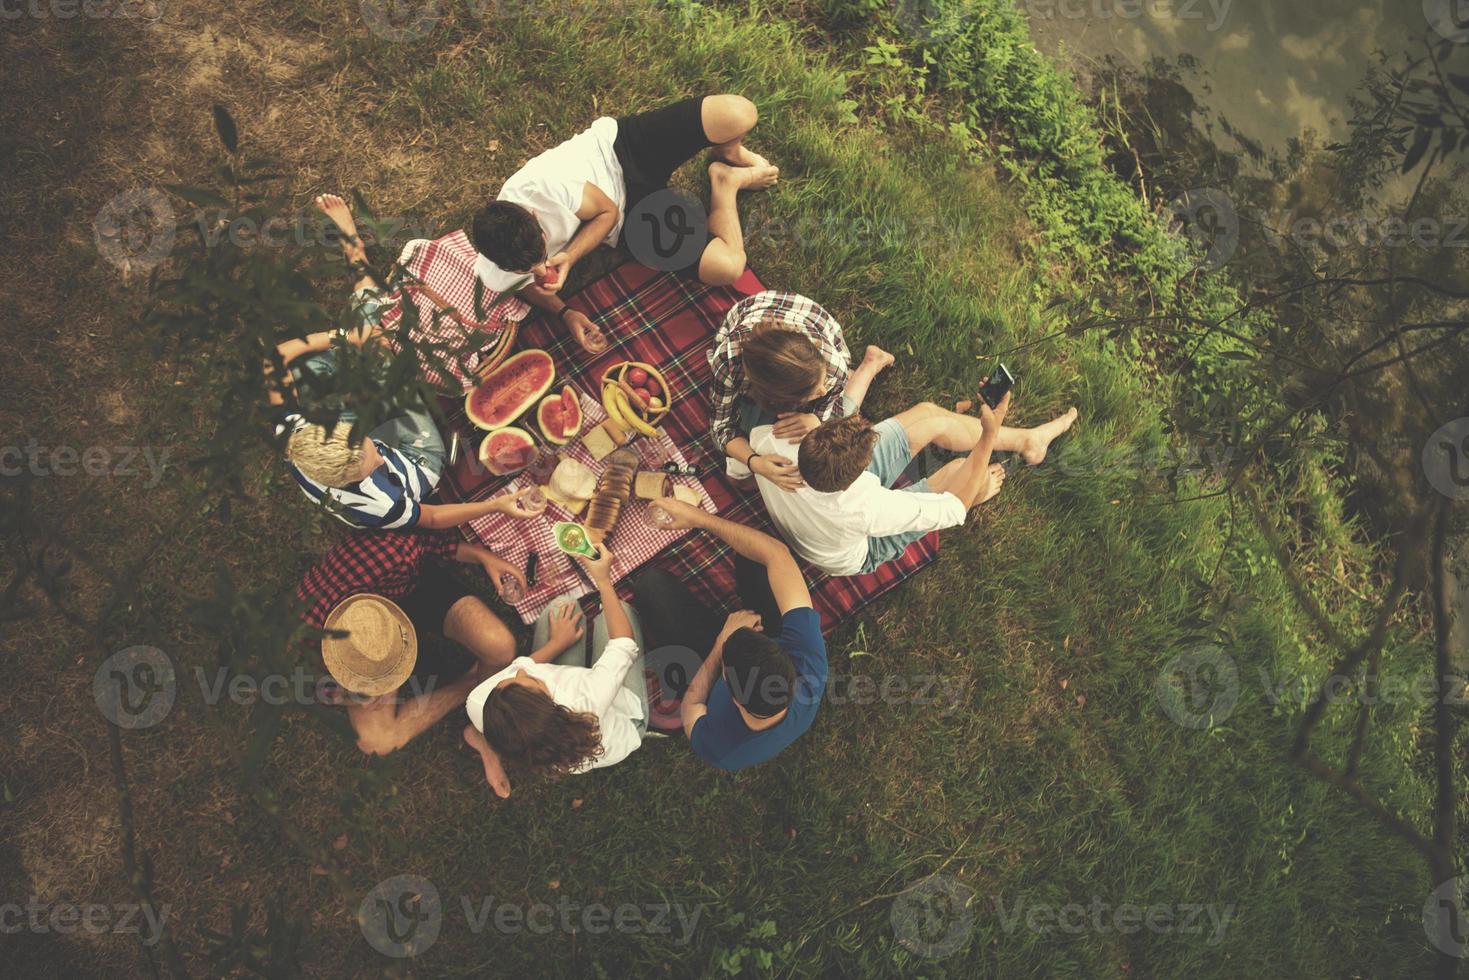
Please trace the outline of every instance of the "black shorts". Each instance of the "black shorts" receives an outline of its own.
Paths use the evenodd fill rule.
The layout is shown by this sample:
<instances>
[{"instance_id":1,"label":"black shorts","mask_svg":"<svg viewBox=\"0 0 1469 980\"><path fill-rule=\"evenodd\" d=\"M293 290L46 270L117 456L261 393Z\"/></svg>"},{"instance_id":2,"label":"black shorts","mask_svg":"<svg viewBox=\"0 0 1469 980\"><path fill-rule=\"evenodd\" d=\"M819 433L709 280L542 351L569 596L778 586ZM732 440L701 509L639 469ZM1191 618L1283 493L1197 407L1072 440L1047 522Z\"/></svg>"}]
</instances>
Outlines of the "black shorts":
<instances>
[{"instance_id":1,"label":"black shorts","mask_svg":"<svg viewBox=\"0 0 1469 980\"><path fill-rule=\"evenodd\" d=\"M627 203L621 242L639 261L661 271L690 270L697 272L698 261L711 238L703 205L683 207L673 199L652 198L667 189L674 171L712 145L702 125L703 96L686 99L660 108L619 119L614 151L623 171Z\"/></svg>"},{"instance_id":2,"label":"black shorts","mask_svg":"<svg viewBox=\"0 0 1469 980\"><path fill-rule=\"evenodd\" d=\"M423 563L418 584L412 592L396 600L414 626L418 643L418 654L412 676L421 680L435 678L438 685L449 683L466 672L473 663L473 655L443 635L445 621L450 609L462 599L473 594L443 563L430 560Z\"/></svg>"},{"instance_id":3,"label":"black shorts","mask_svg":"<svg viewBox=\"0 0 1469 980\"><path fill-rule=\"evenodd\" d=\"M618 119L618 132L613 149L623 169L629 211L644 198L667 187L675 170L712 145L703 129L702 110L703 96L687 99L653 110Z\"/></svg>"}]
</instances>

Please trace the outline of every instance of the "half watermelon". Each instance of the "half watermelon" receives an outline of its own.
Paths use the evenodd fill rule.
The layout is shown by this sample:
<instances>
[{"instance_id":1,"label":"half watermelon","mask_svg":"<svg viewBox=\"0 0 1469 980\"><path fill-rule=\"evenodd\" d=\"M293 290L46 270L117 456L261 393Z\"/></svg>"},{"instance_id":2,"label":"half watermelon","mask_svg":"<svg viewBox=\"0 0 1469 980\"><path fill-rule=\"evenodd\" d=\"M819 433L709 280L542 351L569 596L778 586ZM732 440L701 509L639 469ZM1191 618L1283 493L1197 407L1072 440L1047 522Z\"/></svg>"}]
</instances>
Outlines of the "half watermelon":
<instances>
[{"instance_id":1,"label":"half watermelon","mask_svg":"<svg viewBox=\"0 0 1469 980\"><path fill-rule=\"evenodd\" d=\"M504 427L488 433L481 442L479 453L481 462L493 476L508 476L524 471L537 457L536 443L530 433L515 427Z\"/></svg>"},{"instance_id":2,"label":"half watermelon","mask_svg":"<svg viewBox=\"0 0 1469 980\"><path fill-rule=\"evenodd\" d=\"M465 396L465 411L472 423L481 429L491 431L508 426L534 407L553 384L556 372L551 356L544 350L530 349L521 352L508 359Z\"/></svg>"}]
</instances>

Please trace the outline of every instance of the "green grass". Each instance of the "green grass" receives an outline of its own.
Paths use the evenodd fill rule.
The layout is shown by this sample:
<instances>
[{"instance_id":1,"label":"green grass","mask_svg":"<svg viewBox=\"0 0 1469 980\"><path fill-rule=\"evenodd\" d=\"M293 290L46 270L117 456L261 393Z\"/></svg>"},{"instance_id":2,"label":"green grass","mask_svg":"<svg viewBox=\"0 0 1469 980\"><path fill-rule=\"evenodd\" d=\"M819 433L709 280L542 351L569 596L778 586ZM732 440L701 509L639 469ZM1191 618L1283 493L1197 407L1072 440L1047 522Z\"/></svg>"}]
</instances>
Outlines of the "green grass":
<instances>
[{"instance_id":1,"label":"green grass","mask_svg":"<svg viewBox=\"0 0 1469 980\"><path fill-rule=\"evenodd\" d=\"M274 747L265 786L278 818L241 799L232 786L228 743L249 731L246 713L206 710L193 699L160 731L127 737L148 838L163 898L186 910L181 941L196 949L195 921L219 928L231 901L277 902L309 926L305 954L312 975L355 975L387 964L364 945L352 916L373 883L403 872L428 876L444 898L447 917L439 942L415 964L423 975L644 975L1179 976L1407 975L1421 972L1423 875L1415 857L1342 798L1293 770L1282 758L1292 728L1265 699L1255 668L1300 669L1302 628L1277 573L1251 563L1252 534L1229 535L1229 508L1218 497L1175 503L1158 478L1129 465L1081 466L1081 460L1166 447L1159 405L1128 362L1099 339L1057 341L1008 360L1023 380L1014 417L1024 424L1076 403L1083 417L1057 465L1013 476L999 501L945 540L942 561L833 638L833 677L931 679L958 704L828 703L810 734L774 763L733 776L707 769L678 742L651 741L623 766L551 784L520 780L511 801L494 802L449 722L393 759L373 762L296 716ZM683 30L653 13L567 25L526 19L454 22L420 44L382 44L357 27L334 40L328 62L351 82L320 100L342 114L359 114L382 143L343 163L382 213L419 210L453 227L524 157L593 118L701 91L741 90L761 105L758 144L785 168L780 191L749 202L752 259L769 285L808 292L836 313L854 346L879 342L900 356L869 402L870 415L967 394L993 356L1056 329L1036 303L1044 278L1021 260L1028 222L1008 187L939 140L912 140L851 119L844 80L782 23L707 12ZM217 563L263 590L286 590L329 539L267 458L250 478L260 497L166 566L151 570L134 626L188 664L204 662L208 634L173 625L182 601ZM675 903L701 918L687 945L638 932L474 934L459 903L582 903ZM1233 917L1218 946L1197 935L1005 929L1014 903L1087 905L1228 905ZM1241 666L1241 703L1223 725L1204 733L1175 726L1158 706L1153 683L1167 659L1204 640L1219 642ZM945 958L922 958L902 946L891 921L897 894L937 871L973 892L967 941ZM445 184L431 199L383 162L386 149L430 128L442 142L428 166ZM1427 792L1403 771L1409 745L1392 745L1364 759L1364 775L1407 811L1423 809ZM324 2L276 30L297 31L339 15ZM338 891L314 866L338 867L349 887ZM504 145L489 164L479 149L493 136Z\"/></svg>"}]
</instances>

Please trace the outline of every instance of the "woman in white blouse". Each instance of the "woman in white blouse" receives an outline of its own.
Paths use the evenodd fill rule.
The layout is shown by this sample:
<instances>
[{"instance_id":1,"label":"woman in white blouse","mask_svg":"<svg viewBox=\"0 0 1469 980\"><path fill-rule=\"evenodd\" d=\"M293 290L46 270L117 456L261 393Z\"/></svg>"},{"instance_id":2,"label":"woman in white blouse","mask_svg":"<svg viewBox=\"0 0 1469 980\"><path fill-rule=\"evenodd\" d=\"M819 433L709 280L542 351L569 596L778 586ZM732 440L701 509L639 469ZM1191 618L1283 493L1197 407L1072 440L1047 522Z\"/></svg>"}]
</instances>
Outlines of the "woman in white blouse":
<instances>
[{"instance_id":1,"label":"woman in white blouse","mask_svg":"<svg viewBox=\"0 0 1469 980\"><path fill-rule=\"evenodd\" d=\"M585 633L579 606L573 602L549 609L537 626L533 655L518 659L474 689L465 705L472 724L464 730L465 739L483 758L488 782L502 798L511 790L501 763L512 762L549 775L579 773L617 763L639 747L647 729L648 699L636 612L617 597L611 573L612 554L604 545L597 560L582 559L582 564L598 588L603 610L593 628L590 646L581 642Z\"/></svg>"}]
</instances>

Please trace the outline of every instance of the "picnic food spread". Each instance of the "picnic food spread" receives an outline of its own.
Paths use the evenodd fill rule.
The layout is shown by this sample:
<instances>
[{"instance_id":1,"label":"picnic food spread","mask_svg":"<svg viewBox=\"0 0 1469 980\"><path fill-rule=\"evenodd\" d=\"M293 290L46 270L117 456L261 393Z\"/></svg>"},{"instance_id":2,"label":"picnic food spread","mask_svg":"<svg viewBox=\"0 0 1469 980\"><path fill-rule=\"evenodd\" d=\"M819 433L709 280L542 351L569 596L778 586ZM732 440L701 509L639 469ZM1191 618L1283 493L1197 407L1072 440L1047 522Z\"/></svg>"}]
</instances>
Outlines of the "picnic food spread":
<instances>
[{"instance_id":1,"label":"picnic food spread","mask_svg":"<svg viewBox=\"0 0 1469 980\"><path fill-rule=\"evenodd\" d=\"M465 412L473 424L482 430L491 431L510 425L538 404L555 380L556 370L550 354L540 349L529 349L516 354L483 379L465 398Z\"/></svg>"}]
</instances>

